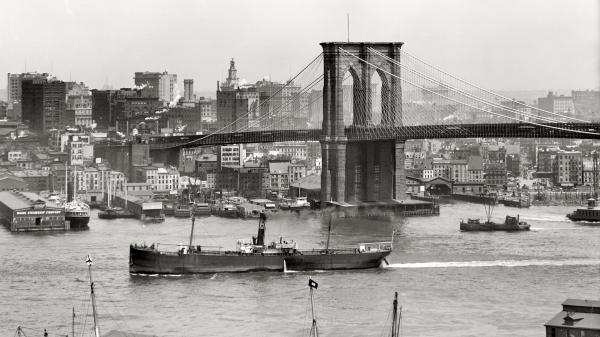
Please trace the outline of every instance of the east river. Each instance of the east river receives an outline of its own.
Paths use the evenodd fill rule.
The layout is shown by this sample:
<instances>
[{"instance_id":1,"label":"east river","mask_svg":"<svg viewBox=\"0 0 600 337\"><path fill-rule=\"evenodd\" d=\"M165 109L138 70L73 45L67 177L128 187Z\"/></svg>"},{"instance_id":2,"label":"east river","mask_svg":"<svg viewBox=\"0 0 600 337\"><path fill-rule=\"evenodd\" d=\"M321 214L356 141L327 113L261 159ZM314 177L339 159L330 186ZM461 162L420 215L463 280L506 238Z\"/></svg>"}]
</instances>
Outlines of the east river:
<instances>
[{"instance_id":1,"label":"east river","mask_svg":"<svg viewBox=\"0 0 600 337\"><path fill-rule=\"evenodd\" d=\"M61 233L12 233L0 227L0 335L13 336L18 325L23 327L28 336L41 336L45 327L51 336L70 334L73 306L76 313L76 336L89 336L92 323L86 255L92 254L100 325L102 334L114 329L163 336L306 336L311 323L308 281L309 276L319 283L314 299L316 314L321 336L388 336L394 291L398 291L402 314L402 336L541 336L545 334L543 324L561 310L561 303L567 298L600 299L600 227L569 222L564 215L574 207L494 208L494 219L502 221L505 215L517 215L532 225L532 231L515 233L467 233L458 231L460 218L485 216L483 206L469 203L442 204L440 216L408 218L389 225L367 223L350 228L341 224L332 229L331 246L390 240L392 229L397 231L389 267L374 270L311 272L265 272L179 276L143 276L128 274L128 249L131 242L187 243L191 221L169 217L164 223L144 225L136 220L100 220L93 211L89 231ZM303 248L323 247L328 225L312 212L268 220L266 240L293 239ZM194 243L234 249L236 240L256 235L257 221L211 217L197 219Z\"/></svg>"}]
</instances>

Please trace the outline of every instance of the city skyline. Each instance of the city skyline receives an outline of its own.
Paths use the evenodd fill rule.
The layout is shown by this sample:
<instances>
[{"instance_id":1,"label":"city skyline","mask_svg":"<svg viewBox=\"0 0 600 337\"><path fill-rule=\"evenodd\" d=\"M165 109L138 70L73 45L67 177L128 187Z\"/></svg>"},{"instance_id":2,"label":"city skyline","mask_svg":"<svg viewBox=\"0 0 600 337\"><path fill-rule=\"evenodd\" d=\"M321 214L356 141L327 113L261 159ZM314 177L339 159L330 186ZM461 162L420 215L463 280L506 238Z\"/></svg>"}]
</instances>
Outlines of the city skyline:
<instances>
[{"instance_id":1,"label":"city skyline","mask_svg":"<svg viewBox=\"0 0 600 337\"><path fill-rule=\"evenodd\" d=\"M116 88L133 86L135 71L168 71L180 77L178 92L183 93L183 78L194 78L195 88L199 92L214 91L217 81L224 81L230 58L236 59L239 77L251 83L267 76L276 81L284 81L299 70L321 50L319 43L326 41L345 41L347 37L346 13L350 14L350 41L400 41L405 43L403 48L448 71L470 81L495 90L599 89L599 7L597 1L526 1L516 10L514 5L501 1L411 1L399 3L376 2L367 4L356 2L276 1L238 2L181 1L177 3L129 1L114 7L105 3L87 3L55 0L51 1L11 2L0 5L0 19L7 23L0 36L0 45L7 47L0 63L0 71L6 74L28 71L49 72L61 79L86 82L90 88L100 88L106 85ZM48 24L25 25L27 21Z\"/></svg>"}]
</instances>

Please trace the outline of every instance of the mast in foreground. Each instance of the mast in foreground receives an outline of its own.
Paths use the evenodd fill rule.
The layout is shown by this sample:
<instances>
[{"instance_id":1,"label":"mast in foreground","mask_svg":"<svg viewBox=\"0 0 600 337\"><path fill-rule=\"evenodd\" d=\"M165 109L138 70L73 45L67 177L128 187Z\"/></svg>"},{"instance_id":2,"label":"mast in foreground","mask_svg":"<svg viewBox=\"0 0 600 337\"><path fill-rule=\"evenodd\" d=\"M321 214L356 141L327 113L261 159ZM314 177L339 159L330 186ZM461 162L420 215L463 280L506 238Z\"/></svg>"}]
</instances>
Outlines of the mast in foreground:
<instances>
[{"instance_id":1,"label":"mast in foreground","mask_svg":"<svg viewBox=\"0 0 600 337\"><path fill-rule=\"evenodd\" d=\"M94 325L94 331L95 337L100 337L100 333L98 324L95 298L94 289L94 284L92 276L92 266L93 262L91 256L92 255L88 255L86 261L88 265L90 281L90 285L91 295L93 313Z\"/></svg>"},{"instance_id":2,"label":"mast in foreground","mask_svg":"<svg viewBox=\"0 0 600 337\"><path fill-rule=\"evenodd\" d=\"M394 337L399 337L400 335L400 330L401 314L402 308L401 306L399 311L398 309L398 294L396 291L393 303L393 310L392 327L391 336Z\"/></svg>"},{"instance_id":3,"label":"mast in foreground","mask_svg":"<svg viewBox=\"0 0 600 337\"><path fill-rule=\"evenodd\" d=\"M313 291L314 290L318 288L318 283L315 281L309 278L309 283L308 283L310 291L311 308L312 320L312 324L309 336L315 337L319 337L317 323L314 312Z\"/></svg>"}]
</instances>

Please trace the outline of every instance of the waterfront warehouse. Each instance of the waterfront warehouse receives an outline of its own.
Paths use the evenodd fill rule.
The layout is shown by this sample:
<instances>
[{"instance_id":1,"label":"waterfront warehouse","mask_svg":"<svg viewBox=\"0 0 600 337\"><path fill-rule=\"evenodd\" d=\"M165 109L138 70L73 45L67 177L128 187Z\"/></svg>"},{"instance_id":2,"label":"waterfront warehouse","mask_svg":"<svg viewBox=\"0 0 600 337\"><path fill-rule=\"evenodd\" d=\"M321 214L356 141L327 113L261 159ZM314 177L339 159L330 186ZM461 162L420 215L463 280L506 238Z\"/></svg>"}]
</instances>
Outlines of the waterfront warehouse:
<instances>
[{"instance_id":1,"label":"waterfront warehouse","mask_svg":"<svg viewBox=\"0 0 600 337\"><path fill-rule=\"evenodd\" d=\"M0 220L6 227L12 231L56 231L69 230L69 224L65 219L65 215L64 208L48 206L47 200L42 199L40 196L34 193L15 191L0 191Z\"/></svg>"}]
</instances>

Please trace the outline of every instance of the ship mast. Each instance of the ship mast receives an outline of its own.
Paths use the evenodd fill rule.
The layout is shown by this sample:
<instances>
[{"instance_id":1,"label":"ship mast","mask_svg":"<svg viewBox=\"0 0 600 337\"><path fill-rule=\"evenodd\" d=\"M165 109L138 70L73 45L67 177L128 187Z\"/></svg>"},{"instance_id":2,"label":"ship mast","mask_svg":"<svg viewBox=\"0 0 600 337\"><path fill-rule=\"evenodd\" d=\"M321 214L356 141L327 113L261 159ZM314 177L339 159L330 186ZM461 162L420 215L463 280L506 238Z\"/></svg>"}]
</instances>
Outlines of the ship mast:
<instances>
[{"instance_id":1,"label":"ship mast","mask_svg":"<svg viewBox=\"0 0 600 337\"><path fill-rule=\"evenodd\" d=\"M263 246L264 244L265 233L266 223L266 214L262 211L260 214L258 230L256 241L254 244L258 246Z\"/></svg>"},{"instance_id":2,"label":"ship mast","mask_svg":"<svg viewBox=\"0 0 600 337\"><path fill-rule=\"evenodd\" d=\"M398 294L396 291L393 303L393 310L392 327L391 336L394 337L398 337L400 336L400 332L401 312L402 308L400 306L400 310L398 310Z\"/></svg>"},{"instance_id":3,"label":"ship mast","mask_svg":"<svg viewBox=\"0 0 600 337\"><path fill-rule=\"evenodd\" d=\"M593 161L593 172L592 170L593 176L593 181L594 195L594 199L597 199L598 197L598 159L599 155L597 151L594 151L592 155Z\"/></svg>"},{"instance_id":4,"label":"ship mast","mask_svg":"<svg viewBox=\"0 0 600 337\"><path fill-rule=\"evenodd\" d=\"M309 337L317 337L319 336L317 322L315 317L314 308L313 295L313 291L318 288L318 283L315 281L309 278L309 283L310 295L311 309L312 319L312 323L309 335Z\"/></svg>"},{"instance_id":5,"label":"ship mast","mask_svg":"<svg viewBox=\"0 0 600 337\"><path fill-rule=\"evenodd\" d=\"M328 232L326 244L325 252L327 255L330 242L331 223L332 222L331 215L330 216L328 226Z\"/></svg>"},{"instance_id":6,"label":"ship mast","mask_svg":"<svg viewBox=\"0 0 600 337\"><path fill-rule=\"evenodd\" d=\"M91 255L88 255L86 262L88 265L90 281L90 285L92 304L93 313L94 325L94 331L95 337L100 337L100 333L98 323L96 305L95 301L94 286L92 275L92 265L93 261L92 260Z\"/></svg>"},{"instance_id":7,"label":"ship mast","mask_svg":"<svg viewBox=\"0 0 600 337\"><path fill-rule=\"evenodd\" d=\"M194 230L195 220L195 211L193 208L192 213L192 223L190 236L189 241L188 249L191 250L192 245L193 241Z\"/></svg>"},{"instance_id":8,"label":"ship mast","mask_svg":"<svg viewBox=\"0 0 600 337\"><path fill-rule=\"evenodd\" d=\"M75 310L73 306L72 319L72 337L75 337Z\"/></svg>"}]
</instances>

